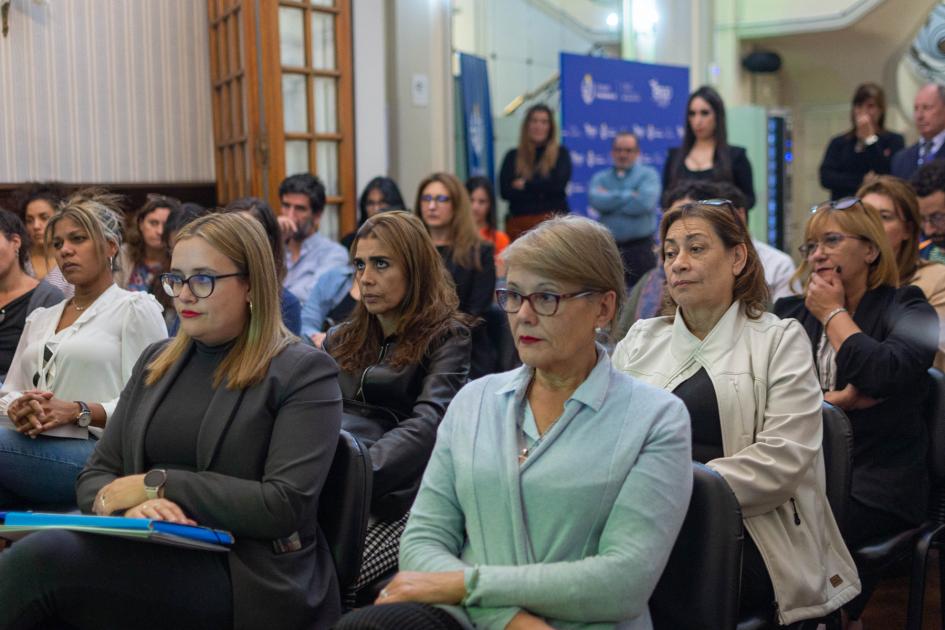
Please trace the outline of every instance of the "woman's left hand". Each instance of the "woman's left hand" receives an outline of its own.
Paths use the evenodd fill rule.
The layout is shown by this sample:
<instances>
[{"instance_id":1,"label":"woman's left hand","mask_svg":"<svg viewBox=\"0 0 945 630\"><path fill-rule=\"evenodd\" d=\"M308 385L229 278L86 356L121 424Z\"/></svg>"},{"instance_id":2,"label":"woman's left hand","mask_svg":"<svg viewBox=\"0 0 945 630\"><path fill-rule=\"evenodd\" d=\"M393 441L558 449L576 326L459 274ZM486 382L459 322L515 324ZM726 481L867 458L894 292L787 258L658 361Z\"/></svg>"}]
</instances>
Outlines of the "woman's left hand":
<instances>
[{"instance_id":1,"label":"woman's left hand","mask_svg":"<svg viewBox=\"0 0 945 630\"><path fill-rule=\"evenodd\" d=\"M429 573L400 571L393 579L380 593L374 604L385 604L401 602L415 602L431 604L459 604L466 595L463 571Z\"/></svg>"},{"instance_id":2,"label":"woman's left hand","mask_svg":"<svg viewBox=\"0 0 945 630\"><path fill-rule=\"evenodd\" d=\"M144 474L123 476L114 480L100 489L95 498L93 510L97 515L110 515L118 511L122 511L139 505L148 500L144 487Z\"/></svg>"},{"instance_id":3,"label":"woman's left hand","mask_svg":"<svg viewBox=\"0 0 945 630\"><path fill-rule=\"evenodd\" d=\"M845 296L841 277L833 270L811 274L804 306L821 322L834 310L845 306Z\"/></svg>"},{"instance_id":4,"label":"woman's left hand","mask_svg":"<svg viewBox=\"0 0 945 630\"><path fill-rule=\"evenodd\" d=\"M143 518L190 525L197 525L196 521L187 517L180 506L170 500L157 498L147 500L126 511L124 516L130 518Z\"/></svg>"}]
</instances>

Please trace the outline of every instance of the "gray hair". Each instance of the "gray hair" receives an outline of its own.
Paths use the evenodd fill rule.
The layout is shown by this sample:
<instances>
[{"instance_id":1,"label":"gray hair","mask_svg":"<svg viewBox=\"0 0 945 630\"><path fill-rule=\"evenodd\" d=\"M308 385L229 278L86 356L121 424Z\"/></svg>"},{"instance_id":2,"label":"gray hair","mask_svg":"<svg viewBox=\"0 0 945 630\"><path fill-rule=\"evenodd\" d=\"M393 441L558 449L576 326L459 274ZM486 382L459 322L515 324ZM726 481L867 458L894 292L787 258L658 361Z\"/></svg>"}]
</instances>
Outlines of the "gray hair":
<instances>
[{"instance_id":1,"label":"gray hair","mask_svg":"<svg viewBox=\"0 0 945 630\"><path fill-rule=\"evenodd\" d=\"M122 243L123 219L121 208L122 197L99 189L85 189L77 192L61 204L56 212L47 224L44 237L47 250L51 246L55 225L60 221L67 218L73 221L88 233L101 257L110 261L112 273L119 270L119 256L108 257L106 245L110 241L120 248Z\"/></svg>"},{"instance_id":2,"label":"gray hair","mask_svg":"<svg viewBox=\"0 0 945 630\"><path fill-rule=\"evenodd\" d=\"M616 295L616 306L615 313L620 311L626 297L623 262L611 232L599 222L575 215L564 215L544 221L508 246L501 255L508 269L519 267L554 280L573 283L585 288L601 292L614 291Z\"/></svg>"}]
</instances>

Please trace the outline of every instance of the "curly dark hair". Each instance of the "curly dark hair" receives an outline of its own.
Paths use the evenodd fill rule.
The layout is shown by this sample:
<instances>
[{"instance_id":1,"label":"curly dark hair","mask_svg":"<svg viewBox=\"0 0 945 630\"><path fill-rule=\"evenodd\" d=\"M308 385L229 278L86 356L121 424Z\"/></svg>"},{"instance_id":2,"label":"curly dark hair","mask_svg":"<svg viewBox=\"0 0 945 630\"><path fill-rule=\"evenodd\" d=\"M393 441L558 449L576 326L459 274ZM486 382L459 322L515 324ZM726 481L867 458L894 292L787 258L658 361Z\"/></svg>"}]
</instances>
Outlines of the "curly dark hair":
<instances>
[{"instance_id":1,"label":"curly dark hair","mask_svg":"<svg viewBox=\"0 0 945 630\"><path fill-rule=\"evenodd\" d=\"M322 213L326 204L326 190L324 185L321 180L317 177L308 173L300 173L289 176L280 183L278 193L280 198L287 194L304 194L309 198L310 208L314 215L318 215Z\"/></svg>"},{"instance_id":2,"label":"curly dark hair","mask_svg":"<svg viewBox=\"0 0 945 630\"><path fill-rule=\"evenodd\" d=\"M945 159L935 159L923 165L915 172L910 181L910 184L915 191L918 197L926 197L940 191L945 192Z\"/></svg>"},{"instance_id":3,"label":"curly dark hair","mask_svg":"<svg viewBox=\"0 0 945 630\"><path fill-rule=\"evenodd\" d=\"M23 222L16 214L0 207L0 231L9 241L15 236L20 238L20 247L18 253L18 262L21 268L25 273L29 258L29 250L31 246L31 240Z\"/></svg>"},{"instance_id":4,"label":"curly dark hair","mask_svg":"<svg viewBox=\"0 0 945 630\"><path fill-rule=\"evenodd\" d=\"M16 203L16 211L21 220L25 221L26 217L26 209L29 204L37 200L44 200L52 206L53 210L57 210L59 206L68 196L67 190L63 184L56 182L31 182L18 189L14 196Z\"/></svg>"}]
</instances>

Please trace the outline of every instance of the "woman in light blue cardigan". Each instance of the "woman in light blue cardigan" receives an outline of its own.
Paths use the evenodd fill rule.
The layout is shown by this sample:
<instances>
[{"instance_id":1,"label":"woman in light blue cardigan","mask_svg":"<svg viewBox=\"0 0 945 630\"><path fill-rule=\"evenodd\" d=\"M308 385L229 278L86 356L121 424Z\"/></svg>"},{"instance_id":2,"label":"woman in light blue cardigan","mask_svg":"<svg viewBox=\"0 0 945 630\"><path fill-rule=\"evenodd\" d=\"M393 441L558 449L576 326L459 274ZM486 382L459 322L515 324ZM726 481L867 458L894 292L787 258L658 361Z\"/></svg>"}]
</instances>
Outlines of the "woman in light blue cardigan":
<instances>
[{"instance_id":1,"label":"woman in light blue cardigan","mask_svg":"<svg viewBox=\"0 0 945 630\"><path fill-rule=\"evenodd\" d=\"M547 221L509 246L505 253L509 289L497 291L498 303L506 311L523 367L477 380L461 390L450 405L400 545L400 572L381 593L375 605L344 617L339 628L429 627L444 628L652 628L646 604L661 574L687 510L692 485L689 419L684 406L674 396L618 372L595 338L598 329L609 326L624 296L622 261L609 231L595 222L572 215Z\"/></svg>"}]
</instances>

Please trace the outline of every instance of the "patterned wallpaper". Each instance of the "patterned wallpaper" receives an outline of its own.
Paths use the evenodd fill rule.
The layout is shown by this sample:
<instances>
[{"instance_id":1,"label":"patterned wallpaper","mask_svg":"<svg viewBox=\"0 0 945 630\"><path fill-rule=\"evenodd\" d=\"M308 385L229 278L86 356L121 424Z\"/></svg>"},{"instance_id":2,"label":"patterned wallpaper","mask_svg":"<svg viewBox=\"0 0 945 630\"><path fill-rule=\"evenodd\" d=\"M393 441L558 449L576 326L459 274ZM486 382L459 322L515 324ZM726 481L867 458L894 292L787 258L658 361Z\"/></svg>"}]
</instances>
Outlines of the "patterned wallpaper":
<instances>
[{"instance_id":1,"label":"patterned wallpaper","mask_svg":"<svg viewBox=\"0 0 945 630\"><path fill-rule=\"evenodd\" d=\"M53 179L66 182L108 182L112 183L214 181L212 118L210 95L207 9L205 0L12 0L7 38L0 37L0 183Z\"/></svg>"}]
</instances>

